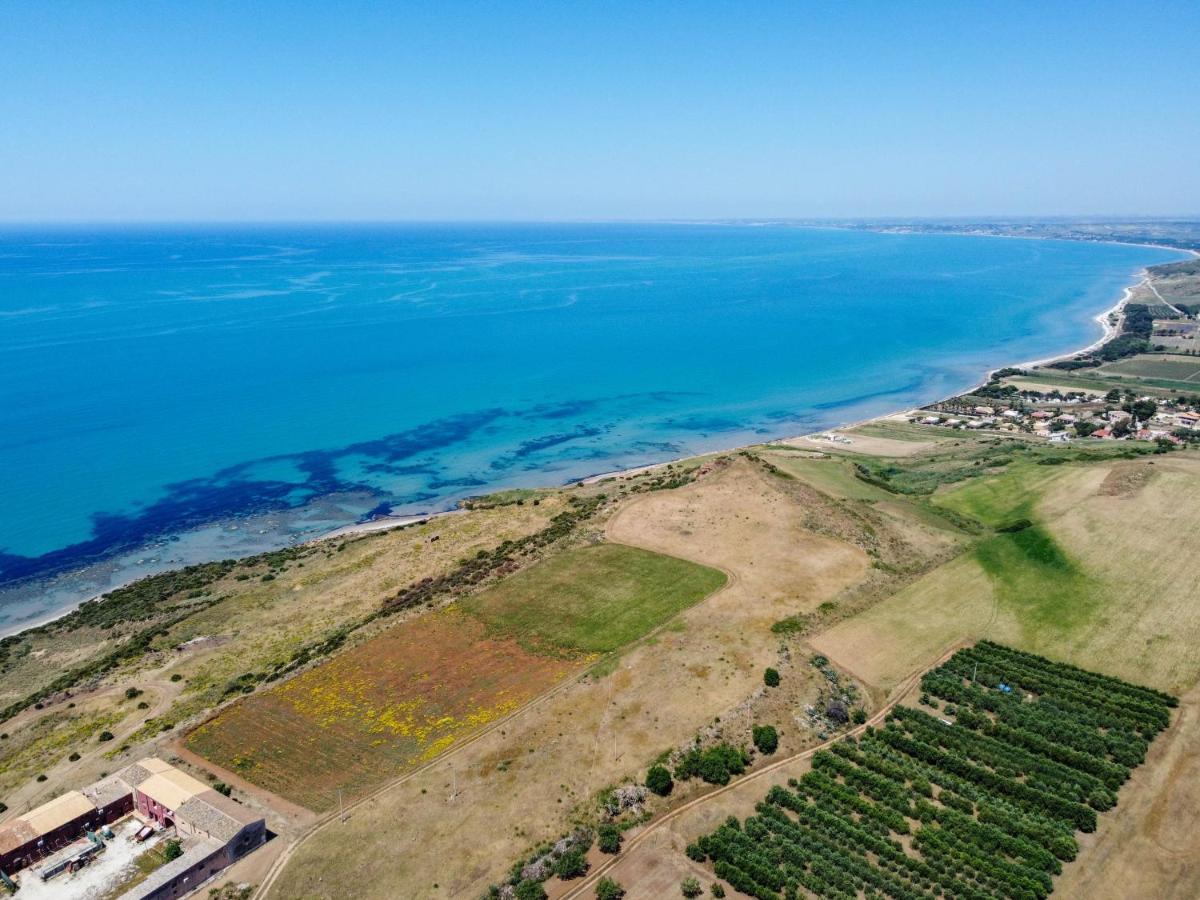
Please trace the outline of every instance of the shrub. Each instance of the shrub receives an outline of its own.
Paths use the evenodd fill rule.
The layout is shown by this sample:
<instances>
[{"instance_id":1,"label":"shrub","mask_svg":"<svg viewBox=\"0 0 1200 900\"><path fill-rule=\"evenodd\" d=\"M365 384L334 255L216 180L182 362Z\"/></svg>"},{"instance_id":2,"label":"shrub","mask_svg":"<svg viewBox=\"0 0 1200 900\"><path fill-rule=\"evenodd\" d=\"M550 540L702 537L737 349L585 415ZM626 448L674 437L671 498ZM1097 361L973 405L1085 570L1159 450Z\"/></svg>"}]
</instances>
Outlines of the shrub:
<instances>
[{"instance_id":1,"label":"shrub","mask_svg":"<svg viewBox=\"0 0 1200 900\"><path fill-rule=\"evenodd\" d=\"M547 900L547 894L543 886L540 882L532 880L527 880L522 882L517 886L514 894L515 900Z\"/></svg>"},{"instance_id":2,"label":"shrub","mask_svg":"<svg viewBox=\"0 0 1200 900\"><path fill-rule=\"evenodd\" d=\"M625 895L625 890L619 883L612 879L607 877L603 877L597 882L596 889L596 900L621 900Z\"/></svg>"},{"instance_id":3,"label":"shrub","mask_svg":"<svg viewBox=\"0 0 1200 900\"><path fill-rule=\"evenodd\" d=\"M675 771L675 778L686 779L698 776L707 783L722 785L727 784L732 776L742 774L749 760L744 751L727 743L722 743L703 750L697 747L690 750L680 761Z\"/></svg>"},{"instance_id":4,"label":"shrub","mask_svg":"<svg viewBox=\"0 0 1200 900\"><path fill-rule=\"evenodd\" d=\"M69 755L68 760L72 762L78 761L82 756L77 752L73 752Z\"/></svg>"},{"instance_id":5,"label":"shrub","mask_svg":"<svg viewBox=\"0 0 1200 900\"><path fill-rule=\"evenodd\" d=\"M178 682L182 680L183 676L179 673L173 673L170 677L170 682Z\"/></svg>"},{"instance_id":6,"label":"shrub","mask_svg":"<svg viewBox=\"0 0 1200 900\"><path fill-rule=\"evenodd\" d=\"M183 853L181 842L177 839L172 838L165 842L163 850L163 855L166 860L169 861L179 858Z\"/></svg>"},{"instance_id":7,"label":"shrub","mask_svg":"<svg viewBox=\"0 0 1200 900\"><path fill-rule=\"evenodd\" d=\"M126 689L125 694L126 699L134 699L141 695L143 691L136 687L130 687Z\"/></svg>"},{"instance_id":8,"label":"shrub","mask_svg":"<svg viewBox=\"0 0 1200 900\"><path fill-rule=\"evenodd\" d=\"M98 739L99 742L105 742L110 741L114 739L114 734L106 729L99 734Z\"/></svg>"},{"instance_id":9,"label":"shrub","mask_svg":"<svg viewBox=\"0 0 1200 900\"><path fill-rule=\"evenodd\" d=\"M711 896L720 900L726 896L723 886L719 882L715 882L711 885L710 890Z\"/></svg>"},{"instance_id":10,"label":"shrub","mask_svg":"<svg viewBox=\"0 0 1200 900\"><path fill-rule=\"evenodd\" d=\"M555 864L554 869L556 875L565 880L581 877L586 873L589 867L583 852L576 848L568 851L561 856Z\"/></svg>"},{"instance_id":11,"label":"shrub","mask_svg":"<svg viewBox=\"0 0 1200 900\"><path fill-rule=\"evenodd\" d=\"M598 846L601 852L608 854L615 854L619 852L623 837L621 831L617 826L610 823L599 825L598 832Z\"/></svg>"},{"instance_id":12,"label":"shrub","mask_svg":"<svg viewBox=\"0 0 1200 900\"><path fill-rule=\"evenodd\" d=\"M40 783L47 781L47 776L44 774L40 774L36 777L36 781Z\"/></svg>"},{"instance_id":13,"label":"shrub","mask_svg":"<svg viewBox=\"0 0 1200 900\"><path fill-rule=\"evenodd\" d=\"M861 707L856 707L852 712L851 718L854 724L858 725L865 724L867 717L866 711Z\"/></svg>"},{"instance_id":14,"label":"shrub","mask_svg":"<svg viewBox=\"0 0 1200 900\"><path fill-rule=\"evenodd\" d=\"M673 780L669 771L663 765L655 765L650 768L646 777L646 787L653 792L661 796L667 796L673 791Z\"/></svg>"},{"instance_id":15,"label":"shrub","mask_svg":"<svg viewBox=\"0 0 1200 900\"><path fill-rule=\"evenodd\" d=\"M778 736L777 731L772 725L765 725L761 726L754 726L752 732L753 743L758 750L765 755L773 754L777 750L778 744Z\"/></svg>"},{"instance_id":16,"label":"shrub","mask_svg":"<svg viewBox=\"0 0 1200 900\"><path fill-rule=\"evenodd\" d=\"M223 782L219 781L213 784L213 789L217 792L225 796L231 796L232 790L231 786Z\"/></svg>"},{"instance_id":17,"label":"shrub","mask_svg":"<svg viewBox=\"0 0 1200 900\"><path fill-rule=\"evenodd\" d=\"M766 686L773 688L779 686L781 679L778 671L774 668L768 667L764 673L764 682Z\"/></svg>"},{"instance_id":18,"label":"shrub","mask_svg":"<svg viewBox=\"0 0 1200 900\"><path fill-rule=\"evenodd\" d=\"M703 889L698 880L694 877L689 876L681 881L680 888L682 896L688 898L694 898L703 895Z\"/></svg>"}]
</instances>

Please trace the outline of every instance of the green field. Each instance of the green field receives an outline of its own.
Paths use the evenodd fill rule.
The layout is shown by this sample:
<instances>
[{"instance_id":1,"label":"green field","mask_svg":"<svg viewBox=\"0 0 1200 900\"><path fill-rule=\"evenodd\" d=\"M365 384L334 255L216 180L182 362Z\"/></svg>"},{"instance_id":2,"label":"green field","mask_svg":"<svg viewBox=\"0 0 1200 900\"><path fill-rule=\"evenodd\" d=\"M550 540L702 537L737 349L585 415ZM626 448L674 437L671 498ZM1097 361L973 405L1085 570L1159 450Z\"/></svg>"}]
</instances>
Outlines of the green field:
<instances>
[{"instance_id":1,"label":"green field","mask_svg":"<svg viewBox=\"0 0 1200 900\"><path fill-rule=\"evenodd\" d=\"M1069 467L1039 465L1021 460L1007 467L1002 473L986 478L979 478L950 487L933 498L936 505L973 518L991 527L1001 527L1018 519L1031 517L1030 508L1051 483L1070 471Z\"/></svg>"},{"instance_id":2,"label":"green field","mask_svg":"<svg viewBox=\"0 0 1200 900\"><path fill-rule=\"evenodd\" d=\"M886 491L866 482L856 476L851 462L842 458L820 459L782 452L770 452L763 454L772 464L823 492L838 497L848 499L875 500L888 499L893 496Z\"/></svg>"},{"instance_id":3,"label":"green field","mask_svg":"<svg viewBox=\"0 0 1200 900\"><path fill-rule=\"evenodd\" d=\"M1064 392L1075 391L1090 392L1101 395L1114 388L1128 388L1141 393L1165 395L1176 392L1193 392L1200 388L1200 381L1184 381L1177 372L1168 377L1147 374L1141 375L1134 374L1134 369L1143 366L1152 366L1160 360L1184 358L1164 355L1144 354L1114 362L1102 367L1079 370L1075 373L1046 368L1032 370L1029 375L1008 377L1003 381L1023 389L1045 390L1047 386L1053 386Z\"/></svg>"},{"instance_id":4,"label":"green field","mask_svg":"<svg viewBox=\"0 0 1200 900\"><path fill-rule=\"evenodd\" d=\"M566 651L609 652L643 636L674 615L702 599L725 583L725 575L717 570L672 557L622 545L604 544L563 553L507 578L499 584L463 601L463 608L484 622L493 631L539 647L549 645Z\"/></svg>"},{"instance_id":5,"label":"green field","mask_svg":"<svg viewBox=\"0 0 1200 900\"><path fill-rule=\"evenodd\" d=\"M1098 370L1105 375L1111 373L1142 378L1165 379L1176 381L1194 381L1200 374L1200 357L1168 355L1156 356L1149 354L1116 361Z\"/></svg>"}]
</instances>

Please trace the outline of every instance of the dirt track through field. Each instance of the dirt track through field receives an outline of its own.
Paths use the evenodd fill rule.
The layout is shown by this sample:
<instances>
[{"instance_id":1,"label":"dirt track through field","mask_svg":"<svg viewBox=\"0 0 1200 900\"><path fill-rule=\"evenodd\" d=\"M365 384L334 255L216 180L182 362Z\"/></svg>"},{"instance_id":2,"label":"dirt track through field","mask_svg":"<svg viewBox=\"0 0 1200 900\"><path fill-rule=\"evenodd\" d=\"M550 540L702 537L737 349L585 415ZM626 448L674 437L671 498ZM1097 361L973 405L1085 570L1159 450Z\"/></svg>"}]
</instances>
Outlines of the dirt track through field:
<instances>
[{"instance_id":1,"label":"dirt track through field","mask_svg":"<svg viewBox=\"0 0 1200 900\"><path fill-rule=\"evenodd\" d=\"M685 813L722 796L756 782L780 769L811 757L816 753L850 736L855 736L874 726L881 724L891 710L919 681L926 671L946 661L960 648L971 642L957 641L932 662L914 672L894 689L888 701L863 724L825 742L757 769L725 786L713 790L689 801L653 821L626 841L620 854L606 859L601 863L592 867L585 878L561 895L561 900L572 900L583 897L596 881L618 865L630 859L633 851L657 834L661 828L677 819Z\"/></svg>"}]
</instances>

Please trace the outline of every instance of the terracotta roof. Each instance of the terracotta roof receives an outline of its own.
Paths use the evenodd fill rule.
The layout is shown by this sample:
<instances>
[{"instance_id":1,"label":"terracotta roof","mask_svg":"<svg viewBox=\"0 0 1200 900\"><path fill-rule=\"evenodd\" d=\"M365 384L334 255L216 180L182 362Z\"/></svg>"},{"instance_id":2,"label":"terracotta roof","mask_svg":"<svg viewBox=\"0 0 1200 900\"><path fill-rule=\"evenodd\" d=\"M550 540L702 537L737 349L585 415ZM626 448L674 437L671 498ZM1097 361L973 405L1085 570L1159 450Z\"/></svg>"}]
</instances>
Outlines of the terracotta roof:
<instances>
[{"instance_id":1,"label":"terracotta roof","mask_svg":"<svg viewBox=\"0 0 1200 900\"><path fill-rule=\"evenodd\" d=\"M262 818L237 803L210 789L203 794L188 799L176 811L176 820L186 824L224 842L231 840L247 825L258 821Z\"/></svg>"},{"instance_id":2,"label":"terracotta roof","mask_svg":"<svg viewBox=\"0 0 1200 900\"><path fill-rule=\"evenodd\" d=\"M47 834L64 825L96 811L91 801L79 791L70 791L57 798L22 815L21 819L28 823L39 836Z\"/></svg>"},{"instance_id":3,"label":"terracotta roof","mask_svg":"<svg viewBox=\"0 0 1200 900\"><path fill-rule=\"evenodd\" d=\"M175 810L182 806L187 800L211 789L200 781L180 770L170 767L165 771L153 773L137 786L137 790L146 795L168 809Z\"/></svg>"},{"instance_id":4,"label":"terracotta roof","mask_svg":"<svg viewBox=\"0 0 1200 900\"><path fill-rule=\"evenodd\" d=\"M104 808L130 794L130 786L119 775L115 775L81 789L83 793L98 809Z\"/></svg>"},{"instance_id":5,"label":"terracotta roof","mask_svg":"<svg viewBox=\"0 0 1200 900\"><path fill-rule=\"evenodd\" d=\"M28 823L22 819L18 818L10 821L0 826L0 854L6 854L16 850L36 840L38 835Z\"/></svg>"}]
</instances>

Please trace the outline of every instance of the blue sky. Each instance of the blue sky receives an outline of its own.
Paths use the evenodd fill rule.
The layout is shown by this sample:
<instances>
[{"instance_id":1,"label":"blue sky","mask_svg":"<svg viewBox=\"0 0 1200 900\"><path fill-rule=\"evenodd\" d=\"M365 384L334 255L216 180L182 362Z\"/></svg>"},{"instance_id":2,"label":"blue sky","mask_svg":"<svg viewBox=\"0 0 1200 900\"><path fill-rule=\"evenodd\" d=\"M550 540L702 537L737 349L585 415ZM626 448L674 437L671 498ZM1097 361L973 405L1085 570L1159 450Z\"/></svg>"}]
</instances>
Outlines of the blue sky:
<instances>
[{"instance_id":1,"label":"blue sky","mask_svg":"<svg viewBox=\"0 0 1200 900\"><path fill-rule=\"evenodd\" d=\"M1200 213L1200 113L1193 97L1200 80L1200 3L948 2L812 3L477 3L135 2L0 3L0 220L556 219Z\"/></svg>"}]
</instances>

